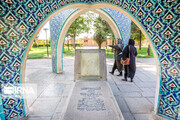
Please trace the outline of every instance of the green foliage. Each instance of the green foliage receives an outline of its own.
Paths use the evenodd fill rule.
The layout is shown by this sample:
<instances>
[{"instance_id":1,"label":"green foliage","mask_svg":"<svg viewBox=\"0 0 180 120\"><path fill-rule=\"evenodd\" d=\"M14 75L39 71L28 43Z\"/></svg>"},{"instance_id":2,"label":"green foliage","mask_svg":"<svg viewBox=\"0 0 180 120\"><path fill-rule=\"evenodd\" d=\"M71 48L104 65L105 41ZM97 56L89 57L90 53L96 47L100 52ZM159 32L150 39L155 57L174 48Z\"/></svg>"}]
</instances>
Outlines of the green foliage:
<instances>
[{"instance_id":1,"label":"green foliage","mask_svg":"<svg viewBox=\"0 0 180 120\"><path fill-rule=\"evenodd\" d=\"M75 43L75 46L78 47L82 47L84 45L80 43ZM70 43L69 43L69 47L73 47L74 44ZM68 44L64 44L65 48L66 46L67 48Z\"/></svg>"},{"instance_id":2,"label":"green foliage","mask_svg":"<svg viewBox=\"0 0 180 120\"><path fill-rule=\"evenodd\" d=\"M111 41L115 40L115 37L111 28L107 22L99 16L98 16L95 21L94 24L95 29L95 33L93 37L94 41L95 40L99 47L99 49L101 48L101 44L105 41L106 41L107 37L109 37L113 40Z\"/></svg>"},{"instance_id":3,"label":"green foliage","mask_svg":"<svg viewBox=\"0 0 180 120\"><path fill-rule=\"evenodd\" d=\"M104 33L106 32L100 31L96 31L93 37L93 40L95 40L99 47L99 49L101 49L101 45L105 40L106 42L106 36L104 36Z\"/></svg>"},{"instance_id":4,"label":"green foliage","mask_svg":"<svg viewBox=\"0 0 180 120\"><path fill-rule=\"evenodd\" d=\"M37 44L34 40L32 47L34 47L34 48L39 46Z\"/></svg>"},{"instance_id":5,"label":"green foliage","mask_svg":"<svg viewBox=\"0 0 180 120\"><path fill-rule=\"evenodd\" d=\"M75 41L76 35L77 37L80 33L87 32L91 29L90 28L88 25L90 21L90 20L85 19L83 16L79 16L71 25L67 33L67 37L69 37L73 38L74 42L74 48L75 46L75 42L76 40Z\"/></svg>"},{"instance_id":6,"label":"green foliage","mask_svg":"<svg viewBox=\"0 0 180 120\"><path fill-rule=\"evenodd\" d=\"M32 46L35 47L43 47L47 45L46 42L46 40L36 40L34 41ZM48 45L50 48L50 40L48 40Z\"/></svg>"},{"instance_id":7,"label":"green foliage","mask_svg":"<svg viewBox=\"0 0 180 120\"><path fill-rule=\"evenodd\" d=\"M47 51L46 47L40 47L36 48L31 48L31 49L28 55L28 59L35 59L46 58L47 56ZM142 47L142 50L138 50L137 48L138 54L137 58L152 58L154 57L152 51L149 51L151 52L149 57L148 55L147 57L147 49L149 48L145 47ZM68 48L66 47L64 47L64 54L62 55L67 56L74 56L74 50L68 50ZM111 51L111 47L110 49L106 49L106 58L114 58L114 52ZM51 48L49 48L49 52L51 56Z\"/></svg>"},{"instance_id":8,"label":"green foliage","mask_svg":"<svg viewBox=\"0 0 180 120\"><path fill-rule=\"evenodd\" d=\"M151 49L150 52L150 56L147 55L147 51L148 47L142 47L140 51L137 47L137 51L138 53L137 58L153 58L154 57Z\"/></svg>"},{"instance_id":9,"label":"green foliage","mask_svg":"<svg viewBox=\"0 0 180 120\"><path fill-rule=\"evenodd\" d=\"M83 39L77 39L78 43L83 43Z\"/></svg>"},{"instance_id":10,"label":"green foliage","mask_svg":"<svg viewBox=\"0 0 180 120\"><path fill-rule=\"evenodd\" d=\"M114 58L114 52L112 52L112 49L106 49L106 58Z\"/></svg>"},{"instance_id":11,"label":"green foliage","mask_svg":"<svg viewBox=\"0 0 180 120\"><path fill-rule=\"evenodd\" d=\"M136 41L140 41L140 30L138 34L138 32L133 32L135 33L131 34L131 38L135 40ZM142 34L141 39L142 41L146 39L145 38L144 34Z\"/></svg>"},{"instance_id":12,"label":"green foliage","mask_svg":"<svg viewBox=\"0 0 180 120\"><path fill-rule=\"evenodd\" d=\"M150 56L147 55L147 49L149 48L145 47L142 47L142 49L140 51L137 47L137 51L138 53L137 58L153 58L154 57L151 49L150 52ZM113 52L111 52L111 49L106 49L106 58L113 58L114 56Z\"/></svg>"},{"instance_id":13,"label":"green foliage","mask_svg":"<svg viewBox=\"0 0 180 120\"><path fill-rule=\"evenodd\" d=\"M69 48L65 47L63 52L63 56L74 56L74 50L69 50L67 49Z\"/></svg>"},{"instance_id":14,"label":"green foliage","mask_svg":"<svg viewBox=\"0 0 180 120\"><path fill-rule=\"evenodd\" d=\"M107 36L105 37L109 36L111 38L115 38L114 35L114 34L111 28L107 22L102 18L99 16L98 16L95 21L94 26L96 31L100 30L104 32L104 36Z\"/></svg>"},{"instance_id":15,"label":"green foliage","mask_svg":"<svg viewBox=\"0 0 180 120\"><path fill-rule=\"evenodd\" d=\"M87 13L83 14L85 22L85 25L86 23L87 27L89 30L85 32L89 32L91 25L94 20L95 16L96 18L95 13L89 12L85 12Z\"/></svg>"},{"instance_id":16,"label":"green foliage","mask_svg":"<svg viewBox=\"0 0 180 120\"><path fill-rule=\"evenodd\" d=\"M131 38L135 40L136 41L140 41L140 31L141 31L138 26L135 26L137 25L133 22L131 22ZM141 39L142 41L146 39L145 38L144 34L141 34Z\"/></svg>"},{"instance_id":17,"label":"green foliage","mask_svg":"<svg viewBox=\"0 0 180 120\"><path fill-rule=\"evenodd\" d=\"M83 32L88 32L90 28L88 27L86 23L88 23L84 20L86 19L82 16L79 16L71 25L67 33L67 36L69 36L73 38L74 38L74 34L76 36Z\"/></svg>"}]
</instances>

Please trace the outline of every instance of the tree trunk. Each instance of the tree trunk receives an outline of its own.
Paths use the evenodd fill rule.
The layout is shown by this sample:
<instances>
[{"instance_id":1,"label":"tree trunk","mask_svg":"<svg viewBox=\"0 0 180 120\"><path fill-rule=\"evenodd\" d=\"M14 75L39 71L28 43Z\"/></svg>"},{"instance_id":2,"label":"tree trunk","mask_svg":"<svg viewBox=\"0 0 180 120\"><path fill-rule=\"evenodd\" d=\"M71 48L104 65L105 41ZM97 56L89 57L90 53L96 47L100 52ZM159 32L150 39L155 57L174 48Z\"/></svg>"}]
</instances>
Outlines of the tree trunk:
<instances>
[{"instance_id":1,"label":"tree trunk","mask_svg":"<svg viewBox=\"0 0 180 120\"><path fill-rule=\"evenodd\" d=\"M112 45L114 45L114 40L115 42L114 38L112 41ZM113 52L113 48L112 47L111 52Z\"/></svg>"},{"instance_id":2,"label":"tree trunk","mask_svg":"<svg viewBox=\"0 0 180 120\"><path fill-rule=\"evenodd\" d=\"M107 48L107 38L106 40L106 50Z\"/></svg>"},{"instance_id":3,"label":"tree trunk","mask_svg":"<svg viewBox=\"0 0 180 120\"><path fill-rule=\"evenodd\" d=\"M76 35L75 34L73 35L74 39L74 47L73 45L74 49L76 49L76 47L75 43L76 39L75 40Z\"/></svg>"},{"instance_id":4,"label":"tree trunk","mask_svg":"<svg viewBox=\"0 0 180 120\"><path fill-rule=\"evenodd\" d=\"M68 52L69 50L69 38L68 40Z\"/></svg>"},{"instance_id":5,"label":"tree trunk","mask_svg":"<svg viewBox=\"0 0 180 120\"><path fill-rule=\"evenodd\" d=\"M63 53L65 53L65 45L63 45Z\"/></svg>"},{"instance_id":6,"label":"tree trunk","mask_svg":"<svg viewBox=\"0 0 180 120\"><path fill-rule=\"evenodd\" d=\"M112 41L112 45L114 45L114 40L115 42L114 38Z\"/></svg>"},{"instance_id":7,"label":"tree trunk","mask_svg":"<svg viewBox=\"0 0 180 120\"><path fill-rule=\"evenodd\" d=\"M141 50L141 41L142 37L141 30L140 31L140 37L139 46L139 50Z\"/></svg>"},{"instance_id":8,"label":"tree trunk","mask_svg":"<svg viewBox=\"0 0 180 120\"><path fill-rule=\"evenodd\" d=\"M148 44L148 46L147 55L150 56L150 44Z\"/></svg>"},{"instance_id":9,"label":"tree trunk","mask_svg":"<svg viewBox=\"0 0 180 120\"><path fill-rule=\"evenodd\" d=\"M101 49L101 44L99 44L99 49Z\"/></svg>"}]
</instances>

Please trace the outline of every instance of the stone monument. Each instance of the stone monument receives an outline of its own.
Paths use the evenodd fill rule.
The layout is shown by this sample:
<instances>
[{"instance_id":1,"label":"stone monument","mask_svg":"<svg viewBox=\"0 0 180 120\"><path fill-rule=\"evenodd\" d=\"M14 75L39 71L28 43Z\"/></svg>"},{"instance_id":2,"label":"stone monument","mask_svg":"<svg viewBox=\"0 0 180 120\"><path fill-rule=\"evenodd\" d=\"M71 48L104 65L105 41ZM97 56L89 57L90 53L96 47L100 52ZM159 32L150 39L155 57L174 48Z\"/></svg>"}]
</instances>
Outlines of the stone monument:
<instances>
[{"instance_id":1,"label":"stone monument","mask_svg":"<svg viewBox=\"0 0 180 120\"><path fill-rule=\"evenodd\" d=\"M75 82L77 80L107 80L107 74L106 63L106 59L105 50L103 49L98 50L94 49L77 49L75 52L75 63L74 78Z\"/></svg>"},{"instance_id":2,"label":"stone monument","mask_svg":"<svg viewBox=\"0 0 180 120\"><path fill-rule=\"evenodd\" d=\"M61 120L124 120L124 119L116 101L109 85L107 82L107 78L106 59L105 50L101 49L84 49L86 50L82 49L80 50L76 50L75 53L75 85L71 95L68 100L66 107L64 109L63 116L62 114Z\"/></svg>"}]
</instances>

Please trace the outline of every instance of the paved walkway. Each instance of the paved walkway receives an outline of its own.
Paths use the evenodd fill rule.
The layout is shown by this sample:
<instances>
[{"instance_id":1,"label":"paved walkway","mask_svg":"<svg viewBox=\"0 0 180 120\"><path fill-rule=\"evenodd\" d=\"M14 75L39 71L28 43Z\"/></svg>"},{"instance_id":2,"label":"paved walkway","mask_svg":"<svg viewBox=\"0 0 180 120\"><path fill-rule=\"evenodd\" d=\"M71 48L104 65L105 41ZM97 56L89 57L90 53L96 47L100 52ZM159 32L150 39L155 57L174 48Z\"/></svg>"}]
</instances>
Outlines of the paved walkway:
<instances>
[{"instance_id":1,"label":"paved walkway","mask_svg":"<svg viewBox=\"0 0 180 120\"><path fill-rule=\"evenodd\" d=\"M26 73L25 78L26 76L26 83L36 83L38 86L38 97L35 99L28 100L28 105L30 109L29 114L28 120L58 120L62 113L63 108L69 94L69 92L72 88L73 84L74 72L74 58L64 58L64 74L56 74L51 72L51 59L44 59L28 60L27 62ZM152 113L154 105L154 100L156 84L156 68L154 59L137 59L137 70L135 78L133 83L129 82L121 81L122 77L115 76L119 73L116 72L114 76L108 73L108 81L111 87L115 97L122 112L124 116L125 120L153 120ZM108 71L111 71L112 66L113 62L113 59L107 59L107 65Z\"/></svg>"}]
</instances>

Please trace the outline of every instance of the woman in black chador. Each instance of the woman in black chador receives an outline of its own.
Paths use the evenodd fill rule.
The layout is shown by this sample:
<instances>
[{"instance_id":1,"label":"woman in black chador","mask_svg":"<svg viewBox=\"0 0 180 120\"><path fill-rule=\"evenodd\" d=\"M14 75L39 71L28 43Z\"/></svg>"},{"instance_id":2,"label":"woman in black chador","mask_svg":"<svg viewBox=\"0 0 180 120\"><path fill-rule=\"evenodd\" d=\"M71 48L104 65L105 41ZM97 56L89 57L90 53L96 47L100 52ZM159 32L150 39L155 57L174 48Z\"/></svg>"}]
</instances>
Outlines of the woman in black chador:
<instances>
[{"instance_id":1,"label":"woman in black chador","mask_svg":"<svg viewBox=\"0 0 180 120\"><path fill-rule=\"evenodd\" d=\"M129 49L130 51L130 64L128 65L124 65L124 73L125 71L124 75L124 79L121 80L127 81L127 77L130 77L131 81L132 82L133 82L134 74L135 76L136 66L136 62L135 58L137 55L137 51L135 47L134 48L135 41L133 39L129 39L128 45L124 48L123 53L123 60L127 60L125 59L129 57Z\"/></svg>"}]
</instances>

